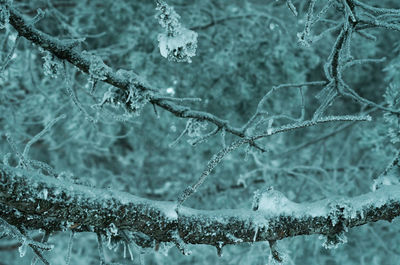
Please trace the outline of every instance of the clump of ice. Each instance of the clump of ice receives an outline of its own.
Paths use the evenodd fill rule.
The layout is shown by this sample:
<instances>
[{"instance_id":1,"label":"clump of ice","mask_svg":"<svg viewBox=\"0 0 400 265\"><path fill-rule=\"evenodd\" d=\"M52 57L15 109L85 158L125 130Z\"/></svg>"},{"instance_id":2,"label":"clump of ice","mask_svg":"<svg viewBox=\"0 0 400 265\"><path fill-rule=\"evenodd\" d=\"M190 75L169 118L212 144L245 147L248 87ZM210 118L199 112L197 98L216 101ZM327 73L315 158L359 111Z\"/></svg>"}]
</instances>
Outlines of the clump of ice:
<instances>
[{"instance_id":1,"label":"clump of ice","mask_svg":"<svg viewBox=\"0 0 400 265\"><path fill-rule=\"evenodd\" d=\"M169 36L168 33L162 33L158 35L159 46L161 55L166 58L172 61L181 62L187 62L191 63L191 57L194 57L196 55L197 43L197 33L188 29L182 28L180 32L173 36Z\"/></svg>"},{"instance_id":2,"label":"clump of ice","mask_svg":"<svg viewBox=\"0 0 400 265\"><path fill-rule=\"evenodd\" d=\"M282 193L271 187L263 191L257 191L254 197L253 206L253 210L261 211L267 213L271 215L290 214L296 212L300 206L298 204L290 200Z\"/></svg>"},{"instance_id":3,"label":"clump of ice","mask_svg":"<svg viewBox=\"0 0 400 265\"><path fill-rule=\"evenodd\" d=\"M175 12L174 8L169 6L163 1L158 1L157 10L159 11L156 16L156 18L161 26L165 29L165 32L159 34L158 37L159 47L161 55L171 61L182 62L186 62L191 63L191 57L194 57L196 55L197 43L197 38L198 34L195 32L186 28L179 22L180 16Z\"/></svg>"}]
</instances>

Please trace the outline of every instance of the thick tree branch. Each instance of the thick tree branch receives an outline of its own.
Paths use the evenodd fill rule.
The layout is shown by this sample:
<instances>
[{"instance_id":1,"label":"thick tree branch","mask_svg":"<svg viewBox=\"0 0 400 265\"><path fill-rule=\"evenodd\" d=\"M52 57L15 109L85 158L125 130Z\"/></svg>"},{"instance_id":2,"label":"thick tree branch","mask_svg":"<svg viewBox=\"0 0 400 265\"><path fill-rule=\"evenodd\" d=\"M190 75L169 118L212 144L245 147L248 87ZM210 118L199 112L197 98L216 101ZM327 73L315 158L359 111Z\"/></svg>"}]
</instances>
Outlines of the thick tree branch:
<instances>
[{"instance_id":1,"label":"thick tree branch","mask_svg":"<svg viewBox=\"0 0 400 265\"><path fill-rule=\"evenodd\" d=\"M382 220L391 220L400 215L400 188L396 186L388 186L376 191L358 197L326 200L310 203L297 204L292 202L281 207L277 207L278 211L272 212L261 209L254 211L250 209L233 209L210 211L182 207L176 212L177 203L147 200L122 192L88 187L32 172L0 165L0 217L15 226L24 226L28 229L44 229L54 231L69 229L76 231L105 232L112 224L120 231L126 230L144 233L158 242L175 242L177 234L185 243L196 244L206 244L216 246L243 242L264 241L272 241L299 235L321 234L327 237L342 233L344 229Z\"/></svg>"}]
</instances>

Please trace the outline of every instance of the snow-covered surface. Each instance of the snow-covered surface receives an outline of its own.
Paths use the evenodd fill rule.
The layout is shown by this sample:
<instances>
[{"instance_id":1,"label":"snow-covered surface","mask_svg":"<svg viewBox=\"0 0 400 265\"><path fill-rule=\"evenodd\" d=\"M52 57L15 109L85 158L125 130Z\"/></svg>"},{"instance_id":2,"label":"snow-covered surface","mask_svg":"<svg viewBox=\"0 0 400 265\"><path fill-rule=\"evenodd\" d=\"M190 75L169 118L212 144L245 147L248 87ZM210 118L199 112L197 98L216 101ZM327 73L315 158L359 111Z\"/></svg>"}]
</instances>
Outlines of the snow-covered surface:
<instances>
[{"instance_id":1,"label":"snow-covered surface","mask_svg":"<svg viewBox=\"0 0 400 265\"><path fill-rule=\"evenodd\" d=\"M50 177L24 170L1 165L0 170L8 173L6 175L12 176L10 181L14 183L28 182L30 187L25 189L31 200L45 200L56 203L82 203L82 208L86 208L91 205L106 209L124 205L131 209L137 209L149 213L155 213L160 217L150 221L151 225L167 222L178 222L178 215L186 221L186 225L196 224L199 231L206 228L210 236L216 236L222 232L229 232L230 226L235 223L246 229L254 230L256 240L258 231L264 231L264 238L268 227L276 225L276 221L282 216L291 217L286 225L290 225L290 222L301 222L308 219L311 229L313 218L324 218L321 220L329 220L333 226L338 222L338 218L352 220L361 225L364 221L364 214L367 210L371 211L393 201L400 202L400 186L385 186L374 192L352 198L332 198L310 203L295 203L284 196L281 192L270 189L261 194L257 210L245 209L229 209L209 211L181 207L176 211L177 204L172 202L148 200L123 192L101 189L75 184L63 179ZM215 225L221 226L220 231L214 231ZM26 200L25 194L15 200ZM110 228L111 232L118 228L113 224ZM318 234L318 229L311 230ZM92 215L89 210L87 215ZM62 195L67 193L67 197Z\"/></svg>"},{"instance_id":2,"label":"snow-covered surface","mask_svg":"<svg viewBox=\"0 0 400 265\"><path fill-rule=\"evenodd\" d=\"M177 213L175 212L176 204L171 202L155 201L145 199L138 197L126 192L114 191L107 189L101 189L88 186L74 184L67 180L60 178L56 178L42 175L37 173L19 169L17 169L1 165L0 169L1 171L5 169L8 175L13 175L17 182L24 178L30 185L26 194L31 194L36 196L31 196L30 200L34 201L37 199L47 200L51 202L57 202L70 203L74 202L75 203L78 198L86 206L91 204L96 205L101 204L105 209L119 205L141 205L145 208L151 209L160 213L160 217L171 221L177 219ZM62 194L68 194L67 198L71 201L64 201L66 197ZM27 195L21 194L21 199Z\"/></svg>"},{"instance_id":3,"label":"snow-covered surface","mask_svg":"<svg viewBox=\"0 0 400 265\"><path fill-rule=\"evenodd\" d=\"M156 9L158 10L157 16L155 16L161 26L165 31L159 34L158 37L159 47L161 55L169 60L179 62L186 62L191 63L191 57L194 57L196 55L197 43L197 38L198 34L191 30L184 27L180 22L180 16L175 12L174 8L170 6L164 2L159 2Z\"/></svg>"},{"instance_id":4,"label":"snow-covered surface","mask_svg":"<svg viewBox=\"0 0 400 265\"><path fill-rule=\"evenodd\" d=\"M167 33L162 33L158 35L159 46L161 55L166 58L179 62L191 62L191 57L194 57L196 55L197 43L197 33L193 31L183 28L182 27L178 33L172 36Z\"/></svg>"},{"instance_id":5,"label":"snow-covered surface","mask_svg":"<svg viewBox=\"0 0 400 265\"><path fill-rule=\"evenodd\" d=\"M276 190L273 190L265 192L261 195L261 197L259 202L258 211L262 211L266 213L277 214L288 214L292 213L297 210L298 210L299 206L298 204L291 201L287 198L286 198L284 194Z\"/></svg>"}]
</instances>

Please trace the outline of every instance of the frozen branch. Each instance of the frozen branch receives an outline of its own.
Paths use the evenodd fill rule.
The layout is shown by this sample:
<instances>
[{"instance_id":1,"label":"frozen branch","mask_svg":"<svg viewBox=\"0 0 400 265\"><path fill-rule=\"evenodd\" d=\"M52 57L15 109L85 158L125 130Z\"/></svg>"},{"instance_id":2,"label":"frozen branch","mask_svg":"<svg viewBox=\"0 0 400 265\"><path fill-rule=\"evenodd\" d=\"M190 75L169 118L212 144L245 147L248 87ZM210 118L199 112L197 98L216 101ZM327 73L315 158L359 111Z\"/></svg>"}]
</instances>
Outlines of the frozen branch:
<instances>
[{"instance_id":1,"label":"frozen branch","mask_svg":"<svg viewBox=\"0 0 400 265\"><path fill-rule=\"evenodd\" d=\"M188 187L183 191L178 200L178 204L179 208L191 195L193 195L204 182L218 164L229 154L241 146L245 144L249 144L253 143L257 140L265 138L273 135L290 131L309 127L325 123L334 122L344 122L367 121L371 121L371 117L369 115L363 116L354 116L349 115L345 116L327 116L316 120L312 120L302 121L284 125L277 128L269 128L266 132L234 141L230 145L223 148L209 160L206 167L199 178L196 183Z\"/></svg>"},{"instance_id":2,"label":"frozen branch","mask_svg":"<svg viewBox=\"0 0 400 265\"><path fill-rule=\"evenodd\" d=\"M340 227L350 228L381 220L391 220L400 215L400 190L398 186L385 186L374 192L351 198L329 199L316 202L299 204L291 202L289 207L275 207L278 211L266 211L260 206L260 210L244 209L233 209L210 211L181 207L178 212L175 211L177 204L173 202L154 201L140 198L124 192L92 188L21 169L0 165L0 217L11 225L23 226L29 229L45 229L49 231L57 231L69 228L77 232L94 232L103 233L109 228L111 223L118 229L143 233L158 242L176 242L177 233L185 243L216 245L222 242L226 245L240 242L271 241L293 236L314 234L335 235ZM257 235L254 239L254 233L257 229Z\"/></svg>"},{"instance_id":3,"label":"frozen branch","mask_svg":"<svg viewBox=\"0 0 400 265\"><path fill-rule=\"evenodd\" d=\"M223 129L227 132L242 138L246 136L241 128L231 126L227 121L207 112L193 110L188 107L179 105L175 103L169 98L156 94L157 90L141 81L139 77L132 78L118 74L109 67L104 67L98 77L98 79L124 91L128 91L133 86L142 91L153 92L149 97L150 103L158 106L180 118L197 119L195 120L206 121L215 124L219 129ZM9 7L10 17L10 23L21 36L55 55L58 59L67 61L84 72L90 74L93 58L86 53L85 54L67 40L61 40L45 33L35 28L32 24L27 22L19 12L14 7ZM263 152L263 149L255 145L252 145ZM97 58L97 61L102 59Z\"/></svg>"}]
</instances>

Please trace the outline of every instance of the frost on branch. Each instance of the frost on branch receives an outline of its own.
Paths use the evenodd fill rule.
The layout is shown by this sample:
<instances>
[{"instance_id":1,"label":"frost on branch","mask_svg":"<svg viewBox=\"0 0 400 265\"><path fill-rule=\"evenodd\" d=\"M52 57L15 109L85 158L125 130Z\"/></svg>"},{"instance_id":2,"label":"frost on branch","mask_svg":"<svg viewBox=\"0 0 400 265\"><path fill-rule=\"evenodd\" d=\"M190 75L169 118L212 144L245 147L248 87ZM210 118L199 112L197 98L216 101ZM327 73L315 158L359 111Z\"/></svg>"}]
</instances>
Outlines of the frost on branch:
<instances>
[{"instance_id":1,"label":"frost on branch","mask_svg":"<svg viewBox=\"0 0 400 265\"><path fill-rule=\"evenodd\" d=\"M161 55L171 61L180 62L186 62L191 63L191 57L194 57L196 55L197 43L197 33L182 26L179 21L180 17L175 11L173 7L168 6L164 1L158 1L156 9L159 11L156 16L156 18L161 26L165 29L165 32L159 34L158 37L159 47Z\"/></svg>"},{"instance_id":2,"label":"frost on branch","mask_svg":"<svg viewBox=\"0 0 400 265\"><path fill-rule=\"evenodd\" d=\"M158 35L159 46L161 55L171 61L182 62L186 62L191 63L191 57L194 57L196 55L197 43L197 33L188 29L182 28L175 36L171 36L166 33L162 33Z\"/></svg>"},{"instance_id":3,"label":"frost on branch","mask_svg":"<svg viewBox=\"0 0 400 265\"><path fill-rule=\"evenodd\" d=\"M288 254L286 249L276 241L269 241L270 250L271 252L268 258L268 265L276 265L281 264L279 265L288 264L289 258Z\"/></svg>"},{"instance_id":4,"label":"frost on branch","mask_svg":"<svg viewBox=\"0 0 400 265\"><path fill-rule=\"evenodd\" d=\"M262 211L271 215L277 215L285 213L291 213L295 212L298 207L298 205L288 199L285 195L278 191L273 189L273 186L263 190L257 190L254 195L253 200L252 208L255 212L257 210Z\"/></svg>"},{"instance_id":5,"label":"frost on branch","mask_svg":"<svg viewBox=\"0 0 400 265\"><path fill-rule=\"evenodd\" d=\"M399 185L400 183L398 177L392 174L387 174L389 175L382 175L373 181L372 190L373 191L375 191L384 186L397 185Z\"/></svg>"},{"instance_id":6,"label":"frost on branch","mask_svg":"<svg viewBox=\"0 0 400 265\"><path fill-rule=\"evenodd\" d=\"M345 234L348 229L345 222L350 219L356 217L356 212L353 208L350 203L343 200L333 201L327 205L330 209L328 214L328 218L330 219L334 232L323 237L321 237L325 239L322 245L327 249L333 249L337 248L341 244L347 243L347 238Z\"/></svg>"},{"instance_id":7,"label":"frost on branch","mask_svg":"<svg viewBox=\"0 0 400 265\"><path fill-rule=\"evenodd\" d=\"M400 142L400 116L397 114L386 112L384 115L384 119L389 128L388 129L388 135L390 138L391 142L395 144L396 143ZM387 88L385 93L384 96L385 100L389 107L396 110L400 109L400 92L399 87L393 84L390 84Z\"/></svg>"},{"instance_id":8,"label":"frost on branch","mask_svg":"<svg viewBox=\"0 0 400 265\"><path fill-rule=\"evenodd\" d=\"M46 55L44 57L43 55L44 62L43 66L44 72L45 75L50 77L52 78L56 78L61 72L63 68L62 61L58 59L55 55L47 51L45 51Z\"/></svg>"},{"instance_id":9,"label":"frost on branch","mask_svg":"<svg viewBox=\"0 0 400 265\"><path fill-rule=\"evenodd\" d=\"M98 80L102 81L107 79L107 73L111 70L110 67L105 64L101 58L86 51L81 52L90 62L89 68L89 72L90 78L93 82Z\"/></svg>"},{"instance_id":10,"label":"frost on branch","mask_svg":"<svg viewBox=\"0 0 400 265\"><path fill-rule=\"evenodd\" d=\"M125 112L122 116L125 118L129 118L132 113L136 115L140 115L141 111L148 102L149 100L150 93L142 89L144 81L139 79L139 77L135 73L125 70L121 69L116 72L117 76L129 80L129 87L125 90L119 89L112 86L104 93L103 98L98 107L103 107L106 103L117 109L122 107Z\"/></svg>"},{"instance_id":11,"label":"frost on branch","mask_svg":"<svg viewBox=\"0 0 400 265\"><path fill-rule=\"evenodd\" d=\"M188 140L188 143L194 145L199 138L203 136L202 131L204 131L206 129L207 125L208 124L203 122L199 120L190 119L190 124L187 129L187 133L188 135L191 139Z\"/></svg>"},{"instance_id":12,"label":"frost on branch","mask_svg":"<svg viewBox=\"0 0 400 265\"><path fill-rule=\"evenodd\" d=\"M8 8L12 3L12 0L0 0L0 29L8 28L7 27L9 23L9 19L10 15Z\"/></svg>"},{"instance_id":13,"label":"frost on branch","mask_svg":"<svg viewBox=\"0 0 400 265\"><path fill-rule=\"evenodd\" d=\"M190 255L192 253L188 248L186 244L181 238L178 232L176 231L174 231L172 237L173 241L180 252L184 255Z\"/></svg>"},{"instance_id":14,"label":"frost on branch","mask_svg":"<svg viewBox=\"0 0 400 265\"><path fill-rule=\"evenodd\" d=\"M4 219L0 218L0 236L8 235L9 236L16 239L21 245L20 245L18 249L20 257L24 257L26 253L27 247L28 246L32 248L37 256L38 258L42 260L44 264L48 264L44 258L41 254L41 250L45 250L48 251L53 249L54 245L38 242L34 240L28 236L22 233L22 230L6 222Z\"/></svg>"},{"instance_id":15,"label":"frost on branch","mask_svg":"<svg viewBox=\"0 0 400 265\"><path fill-rule=\"evenodd\" d=\"M320 238L324 239L322 246L327 249L336 249L340 244L344 244L347 243L347 238L344 232L344 231L341 232L333 235L329 235L325 237L324 236L320 236Z\"/></svg>"}]
</instances>

